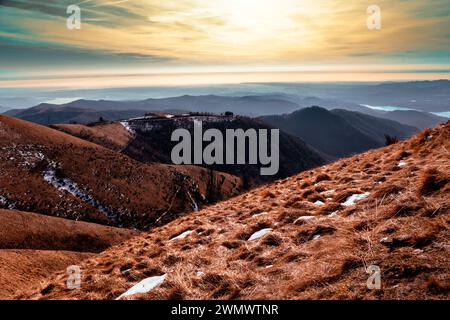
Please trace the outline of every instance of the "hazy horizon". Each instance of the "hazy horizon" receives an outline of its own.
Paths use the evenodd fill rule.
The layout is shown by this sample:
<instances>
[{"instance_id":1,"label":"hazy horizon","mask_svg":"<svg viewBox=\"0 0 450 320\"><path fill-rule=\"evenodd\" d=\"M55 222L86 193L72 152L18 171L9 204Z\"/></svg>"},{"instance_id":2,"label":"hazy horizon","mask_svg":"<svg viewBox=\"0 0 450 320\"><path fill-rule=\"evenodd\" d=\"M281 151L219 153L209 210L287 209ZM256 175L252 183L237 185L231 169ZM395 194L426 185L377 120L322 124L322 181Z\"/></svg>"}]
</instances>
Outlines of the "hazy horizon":
<instances>
[{"instance_id":1,"label":"hazy horizon","mask_svg":"<svg viewBox=\"0 0 450 320\"><path fill-rule=\"evenodd\" d=\"M262 82L227 84L152 86L136 86L101 88L27 88L0 88L0 113L10 109L19 109L33 107L43 103L58 105L63 105L78 100L96 100L123 101L125 106L127 102L187 96L207 96L212 95L226 97L260 96L265 99L279 99L293 102L303 107L311 106L311 102L320 106L340 106L344 108L357 105L368 107L369 109L390 111L397 110L414 110L432 112L448 117L449 109L445 101L450 101L448 90L450 86L450 81L446 79L432 81L416 81L344 82ZM392 86L396 87L397 93L391 95ZM436 95L437 88L441 94ZM391 89L383 88L390 85Z\"/></svg>"}]
</instances>

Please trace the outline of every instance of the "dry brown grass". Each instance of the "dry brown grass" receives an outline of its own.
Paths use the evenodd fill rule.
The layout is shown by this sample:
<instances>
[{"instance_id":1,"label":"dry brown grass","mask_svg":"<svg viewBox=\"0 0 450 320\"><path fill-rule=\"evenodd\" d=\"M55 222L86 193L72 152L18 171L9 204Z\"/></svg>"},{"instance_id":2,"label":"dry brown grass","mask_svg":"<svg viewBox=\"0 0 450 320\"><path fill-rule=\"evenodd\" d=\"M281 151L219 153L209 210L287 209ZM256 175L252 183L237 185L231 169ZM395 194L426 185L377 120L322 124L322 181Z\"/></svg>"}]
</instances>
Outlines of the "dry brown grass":
<instances>
[{"instance_id":1,"label":"dry brown grass","mask_svg":"<svg viewBox=\"0 0 450 320\"><path fill-rule=\"evenodd\" d=\"M83 260L93 256L93 253L85 253L56 250L36 250L22 249L18 250L12 249L0 249L0 300L13 298L17 290L37 285L51 274L61 270L65 270L68 266L78 264ZM44 287L51 287L51 284L48 284ZM47 291L43 290L44 294Z\"/></svg>"},{"instance_id":2,"label":"dry brown grass","mask_svg":"<svg viewBox=\"0 0 450 320\"><path fill-rule=\"evenodd\" d=\"M84 252L98 253L113 245L116 245L139 234L139 232L131 230L104 226L96 224L59 218L32 213L0 209L0 216L1 234L0 249L24 249L47 250L60 250Z\"/></svg>"},{"instance_id":3,"label":"dry brown grass","mask_svg":"<svg viewBox=\"0 0 450 320\"><path fill-rule=\"evenodd\" d=\"M450 123L403 142L346 159L249 192L178 219L118 246L113 247L83 263L83 286L81 290L68 291L65 287L65 273L57 273L40 287L22 292L16 297L26 299L114 299L139 281L150 275L167 274L167 281L148 293L131 297L135 299L408 299L447 299L450 275L449 234L449 186L436 181L449 174ZM379 290L368 289L366 268L370 265L380 266L382 286ZM352 206L345 207L341 204L349 195L370 192L368 197ZM249 235L263 228L272 228L270 232L258 240L248 241ZM324 172L333 179L320 181L321 191L317 191L311 182ZM184 230L194 230L184 239L170 241L172 237ZM325 199L325 205L314 204L309 197L317 193ZM303 216L310 216L299 223L293 223ZM407 166L398 166L400 156ZM418 191L425 184L427 192ZM305 198L303 192L313 190ZM429 171L431 166L439 171Z\"/></svg>"},{"instance_id":4,"label":"dry brown grass","mask_svg":"<svg viewBox=\"0 0 450 320\"><path fill-rule=\"evenodd\" d=\"M79 124L68 124L52 125L51 127L71 135L103 146L116 151L120 151L126 147L133 138L133 135L118 122L112 123L101 123L94 126L90 126Z\"/></svg>"},{"instance_id":5,"label":"dry brown grass","mask_svg":"<svg viewBox=\"0 0 450 320\"><path fill-rule=\"evenodd\" d=\"M193 209L192 199L199 205L208 205L220 195L219 199L224 199L238 194L242 189L242 183L240 178L227 174L208 170L197 166L179 166L156 164L143 164L124 155L101 146L43 126L0 115L0 195L6 198L6 204L0 204L1 207L103 224L124 227L134 227L147 230L157 224L161 224ZM94 206L67 192L59 190L45 181L43 177L43 172L53 167L60 178L67 178L76 183L83 191L109 211L109 216Z\"/></svg>"},{"instance_id":6,"label":"dry brown grass","mask_svg":"<svg viewBox=\"0 0 450 320\"><path fill-rule=\"evenodd\" d=\"M419 194L423 196L428 196L435 192L437 192L441 189L447 186L447 188L450 181L450 178L447 173L439 172L437 168L431 168L426 170L422 176L419 187Z\"/></svg>"}]
</instances>

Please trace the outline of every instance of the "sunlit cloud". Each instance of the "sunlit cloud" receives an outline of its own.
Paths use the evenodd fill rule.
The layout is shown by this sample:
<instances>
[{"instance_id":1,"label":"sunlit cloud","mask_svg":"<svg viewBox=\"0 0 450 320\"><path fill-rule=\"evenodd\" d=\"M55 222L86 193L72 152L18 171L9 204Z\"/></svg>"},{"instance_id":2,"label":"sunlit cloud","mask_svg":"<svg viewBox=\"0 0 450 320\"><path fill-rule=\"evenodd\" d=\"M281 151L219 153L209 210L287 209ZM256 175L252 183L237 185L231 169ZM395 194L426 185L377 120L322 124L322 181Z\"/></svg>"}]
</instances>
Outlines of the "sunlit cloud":
<instances>
[{"instance_id":1,"label":"sunlit cloud","mask_svg":"<svg viewBox=\"0 0 450 320\"><path fill-rule=\"evenodd\" d=\"M0 2L0 10L7 12L0 22L0 40L4 46L28 46L55 48L55 52L70 50L83 53L86 57L68 63L68 71L77 62L80 69L90 70L89 56L102 55L105 68L128 69L180 70L187 68L245 68L264 65L297 68L307 65L322 65L328 67L338 65L385 65L404 64L431 65L435 64L450 65L450 45L448 27L450 20L447 0L420 1L382 0L378 1L382 14L382 30L368 30L366 25L368 1L320 0L188 0L170 1L146 0L87 0L77 2L81 9L82 30L70 30L66 28L66 8L74 0L30 1L8 0ZM31 69L48 73L64 70L64 65L40 64ZM16 65L12 60L6 67L12 69L23 64L18 57Z\"/></svg>"}]
</instances>

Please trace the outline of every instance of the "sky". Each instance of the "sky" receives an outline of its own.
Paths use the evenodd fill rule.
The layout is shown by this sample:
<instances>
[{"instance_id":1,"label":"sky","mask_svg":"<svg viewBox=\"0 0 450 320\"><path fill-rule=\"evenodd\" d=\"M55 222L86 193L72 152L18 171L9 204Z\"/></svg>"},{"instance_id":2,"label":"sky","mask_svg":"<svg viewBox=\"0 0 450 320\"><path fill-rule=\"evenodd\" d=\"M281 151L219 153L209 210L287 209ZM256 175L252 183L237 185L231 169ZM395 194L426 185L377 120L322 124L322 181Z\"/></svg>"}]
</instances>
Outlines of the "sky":
<instances>
[{"instance_id":1,"label":"sky","mask_svg":"<svg viewBox=\"0 0 450 320\"><path fill-rule=\"evenodd\" d=\"M208 84L244 82L311 81L370 81L450 78L450 6L448 0L243 0L46 0L0 0L0 87L64 87L73 88L156 85ZM67 6L76 4L81 10L81 29L67 29ZM366 23L372 13L367 10L371 4L380 7L381 27L370 31Z\"/></svg>"}]
</instances>

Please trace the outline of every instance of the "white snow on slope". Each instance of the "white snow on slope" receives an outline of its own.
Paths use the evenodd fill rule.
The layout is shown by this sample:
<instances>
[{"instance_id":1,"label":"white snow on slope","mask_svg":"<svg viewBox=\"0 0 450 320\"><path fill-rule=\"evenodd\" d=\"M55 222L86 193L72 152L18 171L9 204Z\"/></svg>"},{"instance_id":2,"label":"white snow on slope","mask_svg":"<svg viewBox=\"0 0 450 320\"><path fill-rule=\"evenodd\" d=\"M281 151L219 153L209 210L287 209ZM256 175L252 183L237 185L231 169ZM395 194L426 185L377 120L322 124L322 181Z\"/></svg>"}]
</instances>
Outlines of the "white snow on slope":
<instances>
[{"instance_id":1,"label":"white snow on slope","mask_svg":"<svg viewBox=\"0 0 450 320\"><path fill-rule=\"evenodd\" d=\"M354 194L347 198L346 200L342 205L346 206L350 206L355 204L355 203L368 197L371 194L368 192L366 192L362 194Z\"/></svg>"},{"instance_id":2,"label":"white snow on slope","mask_svg":"<svg viewBox=\"0 0 450 320\"><path fill-rule=\"evenodd\" d=\"M129 124L129 122L125 121L121 121L120 124L129 132L134 135L135 133L135 132L131 127Z\"/></svg>"},{"instance_id":3,"label":"white snow on slope","mask_svg":"<svg viewBox=\"0 0 450 320\"><path fill-rule=\"evenodd\" d=\"M257 214L252 215L252 218L255 218L261 216L269 214L266 212L262 212Z\"/></svg>"},{"instance_id":4,"label":"white snow on slope","mask_svg":"<svg viewBox=\"0 0 450 320\"><path fill-rule=\"evenodd\" d=\"M54 169L49 169L51 170L44 171L44 180L55 187L56 188L60 190L64 190L68 192L77 197L85 197L86 195L81 191L79 189L76 183L67 178L58 178L56 177L56 173Z\"/></svg>"},{"instance_id":5,"label":"white snow on slope","mask_svg":"<svg viewBox=\"0 0 450 320\"><path fill-rule=\"evenodd\" d=\"M313 203L314 205L319 206L323 206L325 203L319 200L317 200L317 201Z\"/></svg>"},{"instance_id":6,"label":"white snow on slope","mask_svg":"<svg viewBox=\"0 0 450 320\"><path fill-rule=\"evenodd\" d=\"M334 211L330 214L327 216L332 217L338 216L337 215L339 212L339 210L335 210L337 211Z\"/></svg>"},{"instance_id":7,"label":"white snow on slope","mask_svg":"<svg viewBox=\"0 0 450 320\"><path fill-rule=\"evenodd\" d=\"M399 162L397 166L399 167L403 167L407 165L407 163L403 161Z\"/></svg>"},{"instance_id":8,"label":"white snow on slope","mask_svg":"<svg viewBox=\"0 0 450 320\"><path fill-rule=\"evenodd\" d=\"M128 121L141 120L151 119L155 117L153 116L149 116L150 115L146 116L142 116L130 118L129 117Z\"/></svg>"},{"instance_id":9,"label":"white snow on slope","mask_svg":"<svg viewBox=\"0 0 450 320\"><path fill-rule=\"evenodd\" d=\"M325 196L329 196L335 193L335 189L330 189L332 190L327 190L319 193Z\"/></svg>"},{"instance_id":10,"label":"white snow on slope","mask_svg":"<svg viewBox=\"0 0 450 320\"><path fill-rule=\"evenodd\" d=\"M177 240L185 238L194 231L192 230L188 230L175 237L171 239L170 240L170 241Z\"/></svg>"},{"instance_id":11,"label":"white snow on slope","mask_svg":"<svg viewBox=\"0 0 450 320\"><path fill-rule=\"evenodd\" d=\"M44 160L45 158L44 154L42 152L38 151L28 151L18 150L18 153L24 158L26 162L31 162L31 161L35 162L37 160Z\"/></svg>"},{"instance_id":12,"label":"white snow on slope","mask_svg":"<svg viewBox=\"0 0 450 320\"><path fill-rule=\"evenodd\" d=\"M267 228L260 230L252 234L248 240L249 241L253 241L258 239L264 236L272 230L271 228Z\"/></svg>"},{"instance_id":13,"label":"white snow on slope","mask_svg":"<svg viewBox=\"0 0 450 320\"><path fill-rule=\"evenodd\" d=\"M44 180L50 184L57 189L69 192L70 194L94 207L104 214L110 219L114 221L116 215L103 206L96 200L82 191L75 182L67 178L61 178L56 176L56 172L54 168L44 171Z\"/></svg>"},{"instance_id":14,"label":"white snow on slope","mask_svg":"<svg viewBox=\"0 0 450 320\"><path fill-rule=\"evenodd\" d=\"M193 198L190 193L191 192L187 192L187 194L189 197L191 201L191 205L194 211L194 212L198 212L199 211L199 207L198 205Z\"/></svg>"},{"instance_id":15,"label":"white snow on slope","mask_svg":"<svg viewBox=\"0 0 450 320\"><path fill-rule=\"evenodd\" d=\"M116 300L120 300L123 297L141 293L146 293L158 286L162 284L165 280L166 276L166 274L165 274L161 276L156 276L147 278L139 282L117 298Z\"/></svg>"},{"instance_id":16,"label":"white snow on slope","mask_svg":"<svg viewBox=\"0 0 450 320\"><path fill-rule=\"evenodd\" d=\"M1 196L0 197L0 205L4 205L2 206L6 205L7 202L5 197Z\"/></svg>"},{"instance_id":17,"label":"white snow on slope","mask_svg":"<svg viewBox=\"0 0 450 320\"><path fill-rule=\"evenodd\" d=\"M299 221L307 221L315 218L315 216L302 216L298 218L294 221L294 224Z\"/></svg>"}]
</instances>

